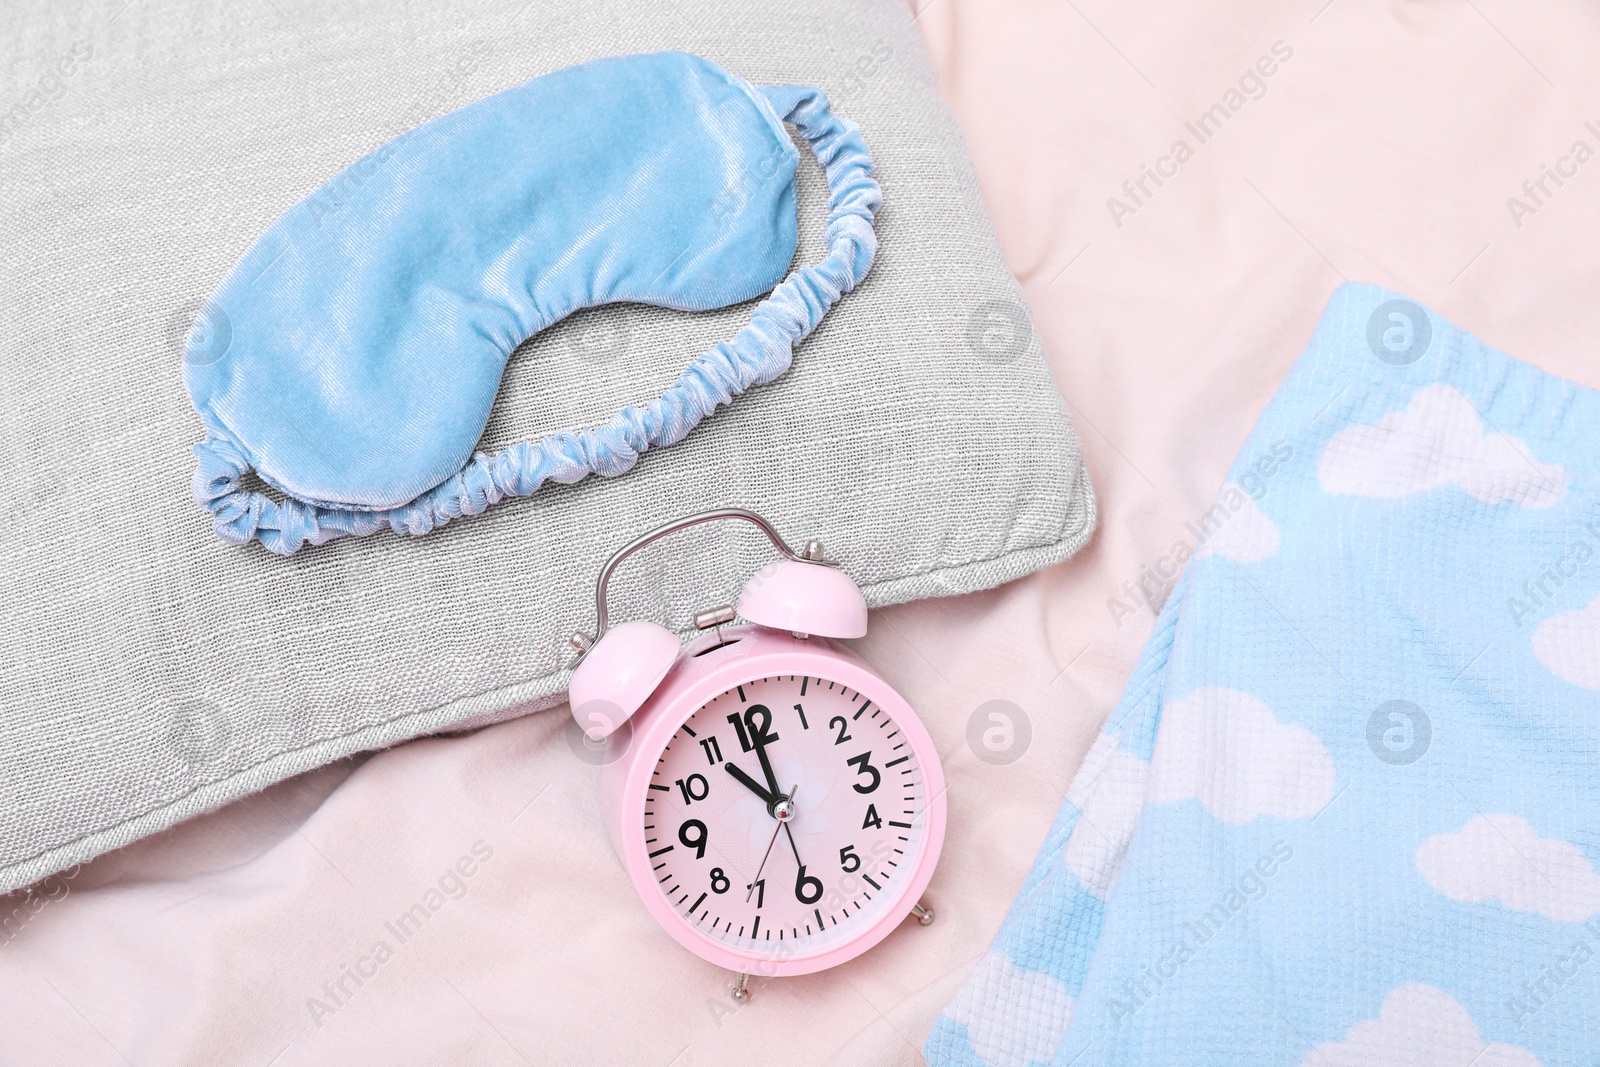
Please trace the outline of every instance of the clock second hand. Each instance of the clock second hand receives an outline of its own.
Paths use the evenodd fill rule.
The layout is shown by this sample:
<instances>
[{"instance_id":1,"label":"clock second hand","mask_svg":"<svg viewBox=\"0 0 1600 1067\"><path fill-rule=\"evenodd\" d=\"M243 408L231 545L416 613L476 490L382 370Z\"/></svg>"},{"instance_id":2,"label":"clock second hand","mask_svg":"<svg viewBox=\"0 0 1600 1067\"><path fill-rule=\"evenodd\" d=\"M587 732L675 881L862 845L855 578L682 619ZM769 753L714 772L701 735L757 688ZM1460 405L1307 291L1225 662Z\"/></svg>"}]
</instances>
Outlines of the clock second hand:
<instances>
[{"instance_id":1,"label":"clock second hand","mask_svg":"<svg viewBox=\"0 0 1600 1067\"><path fill-rule=\"evenodd\" d=\"M747 887L747 904L753 896L756 883L760 880L766 862L775 843L779 830L787 828L787 817L779 818L778 825L775 829L755 877ZM791 804L798 790L798 784L787 795L779 796L779 804Z\"/></svg>"}]
</instances>

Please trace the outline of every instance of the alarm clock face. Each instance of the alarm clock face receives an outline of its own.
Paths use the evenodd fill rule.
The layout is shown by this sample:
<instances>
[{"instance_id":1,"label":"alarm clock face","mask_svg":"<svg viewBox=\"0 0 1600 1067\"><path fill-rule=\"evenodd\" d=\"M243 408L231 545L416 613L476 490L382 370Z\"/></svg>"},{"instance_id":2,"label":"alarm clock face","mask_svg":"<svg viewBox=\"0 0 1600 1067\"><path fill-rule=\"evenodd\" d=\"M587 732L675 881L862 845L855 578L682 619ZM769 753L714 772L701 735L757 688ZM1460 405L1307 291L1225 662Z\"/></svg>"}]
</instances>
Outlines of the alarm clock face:
<instances>
[{"instance_id":1,"label":"alarm clock face","mask_svg":"<svg viewBox=\"0 0 1600 1067\"><path fill-rule=\"evenodd\" d=\"M672 734L654 768L642 811L645 844L657 890L689 929L727 949L762 957L802 958L833 950L911 906L905 895L927 842L928 779L901 724L867 696L824 677L783 675L743 682L700 707Z\"/></svg>"}]
</instances>

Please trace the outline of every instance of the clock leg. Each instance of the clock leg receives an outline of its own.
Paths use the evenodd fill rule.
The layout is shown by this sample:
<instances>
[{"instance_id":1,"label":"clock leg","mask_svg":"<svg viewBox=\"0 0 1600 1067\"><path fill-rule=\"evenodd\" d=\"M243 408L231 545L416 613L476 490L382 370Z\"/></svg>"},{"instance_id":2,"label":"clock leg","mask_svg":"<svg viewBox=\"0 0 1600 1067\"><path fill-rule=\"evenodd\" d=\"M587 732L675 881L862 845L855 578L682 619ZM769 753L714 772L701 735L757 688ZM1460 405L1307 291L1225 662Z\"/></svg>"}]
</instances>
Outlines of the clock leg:
<instances>
[{"instance_id":1,"label":"clock leg","mask_svg":"<svg viewBox=\"0 0 1600 1067\"><path fill-rule=\"evenodd\" d=\"M920 924L924 926L932 924L935 919L935 913L920 902L912 907L912 914L916 916Z\"/></svg>"},{"instance_id":2,"label":"clock leg","mask_svg":"<svg viewBox=\"0 0 1600 1067\"><path fill-rule=\"evenodd\" d=\"M748 987L748 974L741 972L736 972L732 996L735 1001L742 1004L750 999L751 993Z\"/></svg>"}]
</instances>

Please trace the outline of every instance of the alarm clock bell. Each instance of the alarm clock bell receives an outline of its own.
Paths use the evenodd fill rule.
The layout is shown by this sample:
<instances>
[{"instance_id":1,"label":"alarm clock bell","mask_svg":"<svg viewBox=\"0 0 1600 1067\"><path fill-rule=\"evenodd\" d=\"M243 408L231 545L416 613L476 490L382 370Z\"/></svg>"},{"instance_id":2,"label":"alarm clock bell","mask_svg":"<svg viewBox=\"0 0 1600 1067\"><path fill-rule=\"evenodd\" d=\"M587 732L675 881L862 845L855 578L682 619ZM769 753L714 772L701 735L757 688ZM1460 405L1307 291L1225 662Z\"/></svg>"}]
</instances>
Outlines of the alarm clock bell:
<instances>
[{"instance_id":1,"label":"alarm clock bell","mask_svg":"<svg viewBox=\"0 0 1600 1067\"><path fill-rule=\"evenodd\" d=\"M605 592L612 572L626 557L666 534L715 519L738 518L759 526L785 557L768 564L744 585L736 612L726 607L700 613L695 620L697 628L706 629L741 616L752 623L804 639L812 635L834 638L859 638L867 633L868 607L857 585L824 558L821 542L809 541L803 554L795 554L762 517L739 509L726 509L695 515L638 539L616 552L602 572L597 592L598 638L576 635L571 642L580 657L569 684L569 702L575 721L591 740L599 741L613 733L647 701L679 656L681 640L658 623L640 620L610 626Z\"/></svg>"}]
</instances>

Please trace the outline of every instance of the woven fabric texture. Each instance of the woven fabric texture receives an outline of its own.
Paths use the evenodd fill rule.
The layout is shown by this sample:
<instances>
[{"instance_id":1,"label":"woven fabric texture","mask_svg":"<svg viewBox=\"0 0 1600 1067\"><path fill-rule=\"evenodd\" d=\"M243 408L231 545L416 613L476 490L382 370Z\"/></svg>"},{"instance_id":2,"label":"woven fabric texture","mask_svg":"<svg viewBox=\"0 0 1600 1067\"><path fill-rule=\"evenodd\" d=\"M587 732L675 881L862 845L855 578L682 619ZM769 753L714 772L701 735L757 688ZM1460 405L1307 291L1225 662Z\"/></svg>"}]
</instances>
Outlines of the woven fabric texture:
<instances>
[{"instance_id":1,"label":"woven fabric texture","mask_svg":"<svg viewBox=\"0 0 1600 1067\"><path fill-rule=\"evenodd\" d=\"M0 371L8 386L0 440L0 889L16 887L288 776L356 751L551 706L563 699L567 635L591 624L592 576L609 552L637 532L710 505L743 505L769 516L791 539L820 538L877 605L992 586L1068 557L1092 531L1095 508L1065 407L1051 381L1018 290L1003 266L960 141L904 7L893 0L771 2L462 4L402 9L375 0L292 11L292 0L247 9L213 0L78 10L31 0L0 13L0 162ZM599 56L666 49L693 51L756 83L814 85L865 132L885 196L873 273L797 350L791 371L716 413L674 448L645 455L625 477L558 485L417 541L385 533L311 548L289 559L219 542L189 498L190 448L202 435L180 378L182 345L197 309L257 235L287 208L399 131L544 72ZM747 305L698 315L624 305L583 312L532 339L512 358L482 448L605 420L624 405L657 395L695 354L740 328ZM628 563L612 587L617 618L657 617L683 630L694 611L727 601L768 556L757 534L709 527L665 541ZM801 151L799 263L821 259L827 193L810 152Z\"/></svg>"},{"instance_id":2,"label":"woven fabric texture","mask_svg":"<svg viewBox=\"0 0 1600 1067\"><path fill-rule=\"evenodd\" d=\"M1600 759L1594 731L1600 716L1600 394L1516 361L1394 292L1348 284L1335 294L1311 343L1239 454L1124 693L1068 790L1065 804L990 951L930 1032L924 1053L938 1067L1278 1064L1323 1067L1482 1065L1533 1067L1597 1062L1600 1034L1593 1022L1600 981Z\"/></svg>"}]
</instances>

